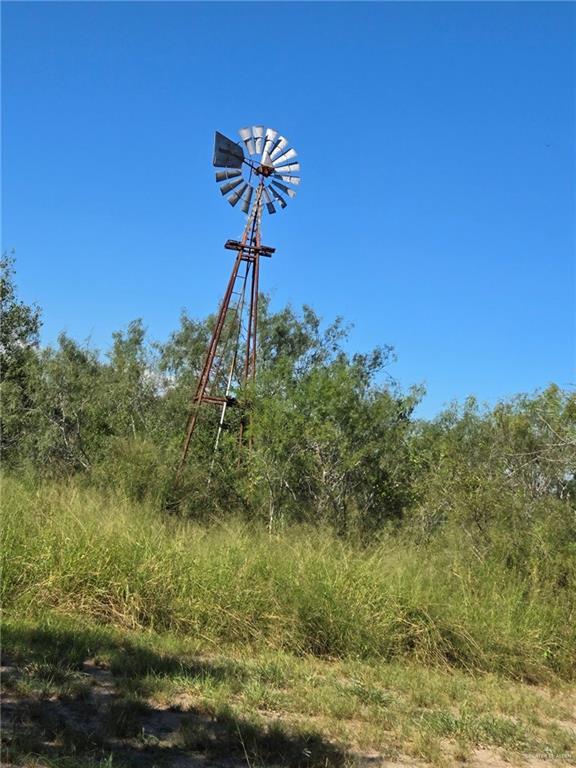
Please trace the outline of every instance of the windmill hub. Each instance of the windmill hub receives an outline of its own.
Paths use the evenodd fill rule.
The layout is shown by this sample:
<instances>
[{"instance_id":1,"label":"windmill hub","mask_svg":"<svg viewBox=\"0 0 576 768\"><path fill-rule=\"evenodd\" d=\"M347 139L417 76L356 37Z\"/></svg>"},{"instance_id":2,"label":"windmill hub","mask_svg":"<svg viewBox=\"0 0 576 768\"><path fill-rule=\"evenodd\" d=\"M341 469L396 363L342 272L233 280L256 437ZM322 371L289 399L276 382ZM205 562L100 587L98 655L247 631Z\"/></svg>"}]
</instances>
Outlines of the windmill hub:
<instances>
[{"instance_id":1,"label":"windmill hub","mask_svg":"<svg viewBox=\"0 0 576 768\"><path fill-rule=\"evenodd\" d=\"M255 169L255 173L261 175L266 178L270 176L274 173L275 167L262 164Z\"/></svg>"}]
</instances>

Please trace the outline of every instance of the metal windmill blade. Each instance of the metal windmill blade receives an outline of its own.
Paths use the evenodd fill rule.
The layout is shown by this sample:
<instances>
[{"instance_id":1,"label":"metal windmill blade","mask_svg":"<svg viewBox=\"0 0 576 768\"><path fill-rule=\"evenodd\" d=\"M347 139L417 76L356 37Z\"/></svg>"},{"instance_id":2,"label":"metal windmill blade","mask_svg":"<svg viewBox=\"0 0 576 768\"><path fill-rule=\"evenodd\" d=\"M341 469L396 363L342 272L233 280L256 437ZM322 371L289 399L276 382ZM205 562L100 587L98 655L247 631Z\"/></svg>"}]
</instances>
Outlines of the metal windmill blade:
<instances>
[{"instance_id":1,"label":"metal windmill blade","mask_svg":"<svg viewBox=\"0 0 576 768\"><path fill-rule=\"evenodd\" d=\"M300 163L289 163L285 165L274 166L275 171L282 173L300 172Z\"/></svg>"},{"instance_id":2,"label":"metal windmill blade","mask_svg":"<svg viewBox=\"0 0 576 768\"><path fill-rule=\"evenodd\" d=\"M221 182L228 179L241 176L243 172L239 169L231 169L223 171L217 172L215 175L217 182Z\"/></svg>"},{"instance_id":3,"label":"metal windmill blade","mask_svg":"<svg viewBox=\"0 0 576 768\"><path fill-rule=\"evenodd\" d=\"M253 187L249 185L248 188L242 196L242 201L241 210L245 213L249 212L253 191Z\"/></svg>"},{"instance_id":4,"label":"metal windmill blade","mask_svg":"<svg viewBox=\"0 0 576 768\"><path fill-rule=\"evenodd\" d=\"M277 167L289 161L297 156L297 152L292 148L282 154L276 157L273 161L274 167Z\"/></svg>"},{"instance_id":5,"label":"metal windmill blade","mask_svg":"<svg viewBox=\"0 0 576 768\"><path fill-rule=\"evenodd\" d=\"M226 195L241 184L243 183L243 178L241 177L222 185L220 188L221 195Z\"/></svg>"},{"instance_id":6,"label":"metal windmill blade","mask_svg":"<svg viewBox=\"0 0 576 768\"><path fill-rule=\"evenodd\" d=\"M264 144L264 140L265 130L264 126L252 126L252 134L254 138L255 149L255 153L260 155L263 149Z\"/></svg>"},{"instance_id":7,"label":"metal windmill blade","mask_svg":"<svg viewBox=\"0 0 576 768\"><path fill-rule=\"evenodd\" d=\"M300 177L295 176L291 175L285 175L278 173L274 173L272 177L281 179L285 182L295 185L299 185L301 180Z\"/></svg>"},{"instance_id":8,"label":"metal windmill blade","mask_svg":"<svg viewBox=\"0 0 576 768\"><path fill-rule=\"evenodd\" d=\"M268 149L268 156L269 164L272 165L272 156L279 147L280 140L281 142L283 137L279 136L273 140L270 145Z\"/></svg>"},{"instance_id":9,"label":"metal windmill blade","mask_svg":"<svg viewBox=\"0 0 576 768\"><path fill-rule=\"evenodd\" d=\"M217 167L223 167L236 169L240 169L244 160L244 153L241 147L230 139L218 132L215 132L215 139L213 161L213 165Z\"/></svg>"},{"instance_id":10,"label":"metal windmill blade","mask_svg":"<svg viewBox=\"0 0 576 768\"><path fill-rule=\"evenodd\" d=\"M228 198L228 202L234 207L242 197L249 185L245 182L241 188L237 190Z\"/></svg>"},{"instance_id":11,"label":"metal windmill blade","mask_svg":"<svg viewBox=\"0 0 576 768\"><path fill-rule=\"evenodd\" d=\"M286 148L289 143L287 139L282 136L279 136L277 141L271 153L271 158L274 160L276 156L280 154L282 150Z\"/></svg>"},{"instance_id":12,"label":"metal windmill blade","mask_svg":"<svg viewBox=\"0 0 576 768\"><path fill-rule=\"evenodd\" d=\"M270 214L276 214L276 209L272 201L272 198L268 190L265 186L263 189L263 193L265 200L265 204L267 209Z\"/></svg>"},{"instance_id":13,"label":"metal windmill blade","mask_svg":"<svg viewBox=\"0 0 576 768\"><path fill-rule=\"evenodd\" d=\"M275 188L271 186L270 190L275 198L277 199L279 203L281 208L283 209L287 206L287 202L286 201L279 193Z\"/></svg>"},{"instance_id":14,"label":"metal windmill blade","mask_svg":"<svg viewBox=\"0 0 576 768\"><path fill-rule=\"evenodd\" d=\"M271 183L273 186L279 189L289 196L290 198L294 198L296 195L296 190L292 189L281 183L277 181L273 180Z\"/></svg>"},{"instance_id":15,"label":"metal windmill blade","mask_svg":"<svg viewBox=\"0 0 576 768\"><path fill-rule=\"evenodd\" d=\"M252 129L250 127L239 129L239 134L247 149L250 155L255 155L255 146L252 133Z\"/></svg>"},{"instance_id":16,"label":"metal windmill blade","mask_svg":"<svg viewBox=\"0 0 576 768\"><path fill-rule=\"evenodd\" d=\"M272 165L270 154L273 150L276 144L276 140L279 133L273 129L267 128L266 130L264 144L262 152L262 164L267 165Z\"/></svg>"}]
</instances>

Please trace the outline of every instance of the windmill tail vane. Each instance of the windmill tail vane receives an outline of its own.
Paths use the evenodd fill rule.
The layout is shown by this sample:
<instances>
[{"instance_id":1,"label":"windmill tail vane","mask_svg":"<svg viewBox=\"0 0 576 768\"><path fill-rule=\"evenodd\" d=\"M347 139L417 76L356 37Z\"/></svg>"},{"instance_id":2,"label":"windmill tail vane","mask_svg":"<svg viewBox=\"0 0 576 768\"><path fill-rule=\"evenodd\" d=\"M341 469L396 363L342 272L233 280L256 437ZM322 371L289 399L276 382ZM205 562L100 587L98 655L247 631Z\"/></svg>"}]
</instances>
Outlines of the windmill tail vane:
<instances>
[{"instance_id":1,"label":"windmill tail vane","mask_svg":"<svg viewBox=\"0 0 576 768\"><path fill-rule=\"evenodd\" d=\"M297 154L286 138L273 129L256 125L238 130L241 141L236 142L219 132L215 133L213 164L218 170L215 177L221 193L234 208L240 202L240 209L248 216L241 240L227 240L224 248L237 252L231 274L217 315L193 397L186 427L184 441L176 473L177 481L183 470L200 420L204 414L214 430L212 465L223 431L227 426L227 409L238 404L238 395L247 384L255 379L257 359L257 331L260 257L271 257L275 249L261 244L262 213L274 214L287 206L287 199L293 199L300 181L300 163L293 161ZM240 446L244 442L247 419L244 415L238 423L238 439Z\"/></svg>"}]
</instances>

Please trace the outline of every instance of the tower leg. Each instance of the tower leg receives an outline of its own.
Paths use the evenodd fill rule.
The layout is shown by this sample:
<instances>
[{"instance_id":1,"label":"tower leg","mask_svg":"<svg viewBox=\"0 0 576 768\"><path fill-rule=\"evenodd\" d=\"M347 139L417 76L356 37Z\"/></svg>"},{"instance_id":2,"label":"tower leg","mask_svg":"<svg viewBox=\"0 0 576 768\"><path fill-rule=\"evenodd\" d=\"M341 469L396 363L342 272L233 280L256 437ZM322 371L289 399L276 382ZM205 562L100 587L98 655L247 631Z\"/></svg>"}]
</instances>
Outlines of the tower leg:
<instances>
[{"instance_id":1,"label":"tower leg","mask_svg":"<svg viewBox=\"0 0 576 768\"><path fill-rule=\"evenodd\" d=\"M176 480L178 480L186 460L197 421L199 407L205 394L221 337L230 303L231 298L238 276L239 269L242 262L242 251L239 250L219 312L200 377L197 386L193 400L193 405L188 420L184 442L176 473Z\"/></svg>"}]
</instances>

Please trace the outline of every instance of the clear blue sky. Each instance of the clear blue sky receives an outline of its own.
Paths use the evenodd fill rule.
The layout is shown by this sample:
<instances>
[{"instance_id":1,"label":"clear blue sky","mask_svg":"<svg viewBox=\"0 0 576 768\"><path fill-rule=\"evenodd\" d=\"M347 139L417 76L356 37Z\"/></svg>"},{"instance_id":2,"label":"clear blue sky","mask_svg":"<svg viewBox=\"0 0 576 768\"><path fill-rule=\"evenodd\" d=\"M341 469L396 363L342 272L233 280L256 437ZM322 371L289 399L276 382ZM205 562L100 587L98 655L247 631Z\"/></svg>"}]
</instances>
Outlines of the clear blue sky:
<instances>
[{"instance_id":1,"label":"clear blue sky","mask_svg":"<svg viewBox=\"0 0 576 768\"><path fill-rule=\"evenodd\" d=\"M278 250L262 267L262 289L271 294L274 308L309 303L327 320L341 314L354 325L349 349L366 350L377 344L392 343L399 359L391 372L405 385L424 382L429 392L419 413L432 416L447 402L473 393L485 402L549 384L574 384L575 300L574 229L574 64L575 6L570 3L137 3L2 3L3 195L3 245L16 248L19 294L43 307L43 342L52 344L61 330L105 350L113 331L142 316L152 338L162 340L177 326L182 308L198 318L216 310L232 261L222 242L241 233L244 217L222 200L214 183L211 156L214 129L232 136L242 125L260 123L279 129L299 151L303 178L300 193L287 210L264 220L264 241Z\"/></svg>"}]
</instances>

